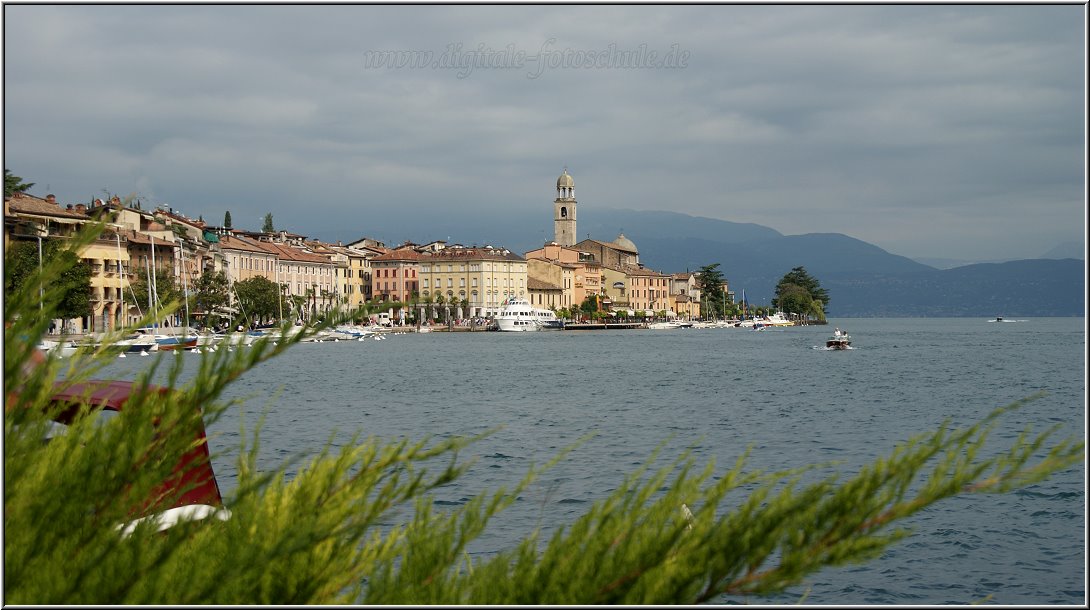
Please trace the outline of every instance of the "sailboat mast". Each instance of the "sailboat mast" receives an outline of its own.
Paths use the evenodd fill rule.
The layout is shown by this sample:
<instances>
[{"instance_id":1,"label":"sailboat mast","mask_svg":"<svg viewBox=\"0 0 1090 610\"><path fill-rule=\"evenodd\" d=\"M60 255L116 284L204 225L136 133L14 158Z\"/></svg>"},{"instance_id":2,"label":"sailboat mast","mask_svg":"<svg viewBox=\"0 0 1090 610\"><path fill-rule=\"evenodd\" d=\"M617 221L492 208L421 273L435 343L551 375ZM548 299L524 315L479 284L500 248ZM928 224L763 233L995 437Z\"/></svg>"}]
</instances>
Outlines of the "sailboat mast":
<instances>
[{"instance_id":1,"label":"sailboat mast","mask_svg":"<svg viewBox=\"0 0 1090 610\"><path fill-rule=\"evenodd\" d=\"M157 300L157 288L155 284L155 275L154 271L155 263L155 250L154 235L150 235L151 247L151 266L149 269L149 311L156 311L154 300Z\"/></svg>"},{"instance_id":2,"label":"sailboat mast","mask_svg":"<svg viewBox=\"0 0 1090 610\"><path fill-rule=\"evenodd\" d=\"M283 301L282 295L283 291L280 283L279 272L279 259L277 256L274 261L276 277L276 281L278 292L278 298L279 318L278 323L282 325L284 323L282 307Z\"/></svg>"},{"instance_id":3,"label":"sailboat mast","mask_svg":"<svg viewBox=\"0 0 1090 610\"><path fill-rule=\"evenodd\" d=\"M179 255L182 268L183 290L185 301L185 310L186 314L185 323L187 332L190 321L189 300L187 281L188 269L186 265L184 248L180 242L179 244Z\"/></svg>"},{"instance_id":4,"label":"sailboat mast","mask_svg":"<svg viewBox=\"0 0 1090 610\"><path fill-rule=\"evenodd\" d=\"M148 292L148 301L149 313L154 311L153 296L152 276L151 271L151 265L146 265L147 278ZM145 262L148 263L148 258L145 256ZM154 264L153 262L150 264Z\"/></svg>"},{"instance_id":5,"label":"sailboat mast","mask_svg":"<svg viewBox=\"0 0 1090 610\"><path fill-rule=\"evenodd\" d=\"M125 304L124 288L126 284L125 281L125 271L122 262L120 242L120 236L119 232L115 232L115 236L117 243L117 264L120 277L120 281L118 290L121 303L121 315L124 319L127 315L127 308ZM128 322L123 322L123 326ZM115 330L116 328L116 319L115 321Z\"/></svg>"}]
</instances>

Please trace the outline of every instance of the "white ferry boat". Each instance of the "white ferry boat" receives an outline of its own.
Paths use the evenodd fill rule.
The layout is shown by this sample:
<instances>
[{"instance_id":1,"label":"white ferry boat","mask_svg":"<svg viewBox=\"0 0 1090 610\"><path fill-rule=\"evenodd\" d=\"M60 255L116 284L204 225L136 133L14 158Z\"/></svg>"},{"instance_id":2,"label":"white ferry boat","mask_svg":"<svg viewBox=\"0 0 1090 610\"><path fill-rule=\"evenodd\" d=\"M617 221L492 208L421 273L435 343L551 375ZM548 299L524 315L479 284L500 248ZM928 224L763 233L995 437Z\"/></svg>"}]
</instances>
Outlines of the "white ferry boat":
<instances>
[{"instance_id":1,"label":"white ferry boat","mask_svg":"<svg viewBox=\"0 0 1090 610\"><path fill-rule=\"evenodd\" d=\"M497 330L510 332L515 331L561 330L565 327L563 321L558 319L552 310L533 307L526 299L519 297L511 297L505 301L501 310L494 320Z\"/></svg>"}]
</instances>

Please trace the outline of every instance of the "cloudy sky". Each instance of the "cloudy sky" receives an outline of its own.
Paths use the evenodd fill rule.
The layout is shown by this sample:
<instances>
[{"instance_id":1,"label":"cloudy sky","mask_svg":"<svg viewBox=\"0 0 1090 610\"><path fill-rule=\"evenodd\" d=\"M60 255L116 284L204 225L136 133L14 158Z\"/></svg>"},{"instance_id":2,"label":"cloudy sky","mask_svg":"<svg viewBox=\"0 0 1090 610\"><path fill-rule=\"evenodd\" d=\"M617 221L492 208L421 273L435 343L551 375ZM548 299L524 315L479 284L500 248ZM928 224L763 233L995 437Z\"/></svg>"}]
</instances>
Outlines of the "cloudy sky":
<instances>
[{"instance_id":1,"label":"cloudy sky","mask_svg":"<svg viewBox=\"0 0 1090 610\"><path fill-rule=\"evenodd\" d=\"M1036 257L1063 242L1085 242L1085 6L823 6L546 6L123 6L6 5L4 9L4 167L64 202L86 202L105 193L140 196L146 207L162 204L217 224L229 209L235 227L258 229L269 211L277 226L318 238L375 235L388 215L414 215L427 226L429 211L458 209L487 223L493 215L524 217L550 231L555 179L566 165L575 179L579 206L663 210L768 226L786 234L839 231L904 256L980 260Z\"/></svg>"}]
</instances>

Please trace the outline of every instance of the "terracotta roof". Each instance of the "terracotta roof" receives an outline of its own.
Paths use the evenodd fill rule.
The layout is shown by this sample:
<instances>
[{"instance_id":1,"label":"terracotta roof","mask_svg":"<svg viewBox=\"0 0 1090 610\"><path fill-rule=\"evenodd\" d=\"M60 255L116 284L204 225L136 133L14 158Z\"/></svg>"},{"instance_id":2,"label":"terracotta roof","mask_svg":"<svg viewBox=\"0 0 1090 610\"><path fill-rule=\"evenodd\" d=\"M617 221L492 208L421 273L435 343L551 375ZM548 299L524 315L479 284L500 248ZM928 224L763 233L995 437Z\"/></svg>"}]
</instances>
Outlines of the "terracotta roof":
<instances>
[{"instance_id":1,"label":"terracotta roof","mask_svg":"<svg viewBox=\"0 0 1090 610\"><path fill-rule=\"evenodd\" d=\"M8 211L17 214L25 214L45 216L51 216L84 220L88 220L89 216L84 212L79 212L74 209L70 210L62 207L57 203L22 193L16 193L5 201L8 205Z\"/></svg>"},{"instance_id":2,"label":"terracotta roof","mask_svg":"<svg viewBox=\"0 0 1090 610\"><path fill-rule=\"evenodd\" d=\"M670 277L664 274L645 268L640 268L630 267L627 269L625 269L625 273L632 276L641 276L664 277Z\"/></svg>"},{"instance_id":3,"label":"terracotta roof","mask_svg":"<svg viewBox=\"0 0 1090 610\"><path fill-rule=\"evenodd\" d=\"M117 232L129 243L133 244L151 246L152 242L152 236L130 229L122 229ZM168 247L173 248L174 242L156 238L155 243L156 246Z\"/></svg>"},{"instance_id":4,"label":"terracotta roof","mask_svg":"<svg viewBox=\"0 0 1090 610\"><path fill-rule=\"evenodd\" d=\"M396 249L389 250L371 259L373 263L375 262L418 261L428 256L411 249Z\"/></svg>"},{"instance_id":5,"label":"terracotta roof","mask_svg":"<svg viewBox=\"0 0 1090 610\"><path fill-rule=\"evenodd\" d=\"M548 290L563 291L562 287L539 280L535 278L529 277L527 280L527 288L530 290Z\"/></svg>"},{"instance_id":6,"label":"terracotta roof","mask_svg":"<svg viewBox=\"0 0 1090 610\"><path fill-rule=\"evenodd\" d=\"M257 241L238 236L225 234L220 237L220 242L221 249L237 250L246 252L267 254L271 252Z\"/></svg>"},{"instance_id":7,"label":"terracotta roof","mask_svg":"<svg viewBox=\"0 0 1090 610\"><path fill-rule=\"evenodd\" d=\"M306 251L300 248L285 245L276 243L264 242L260 242L262 247L275 254L283 261L285 260L297 262L332 265L332 261L328 256Z\"/></svg>"}]
</instances>

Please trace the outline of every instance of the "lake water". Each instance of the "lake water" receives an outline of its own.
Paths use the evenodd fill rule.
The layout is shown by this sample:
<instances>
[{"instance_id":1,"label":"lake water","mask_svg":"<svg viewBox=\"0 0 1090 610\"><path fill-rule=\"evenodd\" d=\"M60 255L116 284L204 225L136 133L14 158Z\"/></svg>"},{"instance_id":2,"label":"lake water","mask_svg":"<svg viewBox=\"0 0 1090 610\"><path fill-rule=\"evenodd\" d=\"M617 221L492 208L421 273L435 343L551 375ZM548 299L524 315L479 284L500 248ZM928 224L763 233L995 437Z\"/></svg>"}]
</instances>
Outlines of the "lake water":
<instances>
[{"instance_id":1,"label":"lake water","mask_svg":"<svg viewBox=\"0 0 1090 610\"><path fill-rule=\"evenodd\" d=\"M290 456L319 449L333 436L339 444L356 431L389 439L472 435L496 426L503 428L462 453L477 462L465 478L434 493L437 507L461 504L480 492L517 482L532 464L541 464L588 432L596 435L536 482L469 550L478 557L509 548L537 526L547 533L583 513L649 457L650 451L668 438L666 459L695 443L698 462L715 461L723 472L751 445L750 468L778 469L837 459L848 474L913 435L935 429L947 418L956 426L973 424L995 408L1044 389L1048 395L1003 418L990 440L996 449L1012 442L1028 424L1038 431L1059 423L1059 437L1085 437L1086 405L1085 319L1050 318L1000 322L960 319L839 319L830 325L753 331L728 329L405 334L378 341L303 344L246 374L230 390L230 396L249 397L245 405L209 429L215 467L226 495L233 489L241 414L249 432L265 410L261 462L271 469ZM941 502L906 522L915 533L870 563L821 571L775 598L723 598L722 602L836 604L1068 604L1085 605L1085 469L1081 465L1032 487L1010 494L965 496ZM852 334L853 350L832 352L822 348L835 323ZM130 357L109 365L110 376L130 377L151 359Z\"/></svg>"}]
</instances>

